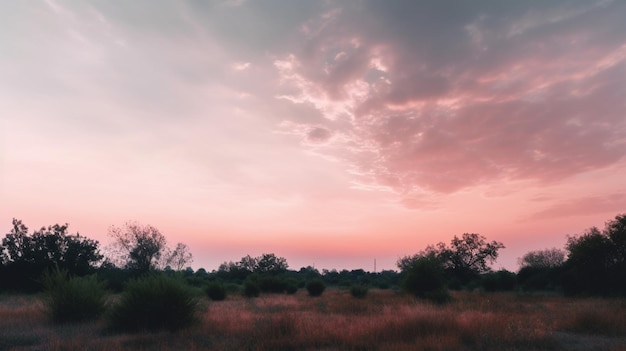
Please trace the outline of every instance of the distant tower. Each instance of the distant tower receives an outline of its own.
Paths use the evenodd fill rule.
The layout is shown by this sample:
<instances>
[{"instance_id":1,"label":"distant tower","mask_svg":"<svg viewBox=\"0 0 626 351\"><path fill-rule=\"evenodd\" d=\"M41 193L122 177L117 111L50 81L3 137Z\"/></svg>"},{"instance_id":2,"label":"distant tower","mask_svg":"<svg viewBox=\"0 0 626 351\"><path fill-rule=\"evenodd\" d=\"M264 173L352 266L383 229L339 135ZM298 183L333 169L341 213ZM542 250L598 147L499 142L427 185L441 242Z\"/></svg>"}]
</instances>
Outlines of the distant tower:
<instances>
[{"instance_id":1,"label":"distant tower","mask_svg":"<svg viewBox=\"0 0 626 351\"><path fill-rule=\"evenodd\" d=\"M374 273L376 273L376 268L377 270L376 263L376 259L374 259Z\"/></svg>"}]
</instances>

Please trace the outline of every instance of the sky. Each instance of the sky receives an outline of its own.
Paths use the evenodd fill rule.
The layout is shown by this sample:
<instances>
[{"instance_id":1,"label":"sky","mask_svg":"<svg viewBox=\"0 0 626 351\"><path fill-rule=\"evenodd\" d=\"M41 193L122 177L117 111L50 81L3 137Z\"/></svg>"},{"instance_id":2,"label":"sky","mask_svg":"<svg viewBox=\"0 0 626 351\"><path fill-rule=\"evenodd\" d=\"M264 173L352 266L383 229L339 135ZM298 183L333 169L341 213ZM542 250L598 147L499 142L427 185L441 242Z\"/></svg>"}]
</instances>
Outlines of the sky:
<instances>
[{"instance_id":1,"label":"sky","mask_svg":"<svg viewBox=\"0 0 626 351\"><path fill-rule=\"evenodd\" d=\"M32 230L57 223L69 223L69 230L109 244L108 228L132 221L159 228L173 248L178 241L187 244L195 258L192 267L214 270L223 262L270 252L286 258L292 270L310 265L320 269L375 269L394 269L398 258L466 233L477 233L506 245L493 267L517 270L517 259L529 251L564 246L568 235L577 235L626 211L626 1L377 1L373 0L335 1L230 0L224 1L78 1L1 1L0 6L0 232L9 233L13 217L20 219Z\"/></svg>"}]
</instances>

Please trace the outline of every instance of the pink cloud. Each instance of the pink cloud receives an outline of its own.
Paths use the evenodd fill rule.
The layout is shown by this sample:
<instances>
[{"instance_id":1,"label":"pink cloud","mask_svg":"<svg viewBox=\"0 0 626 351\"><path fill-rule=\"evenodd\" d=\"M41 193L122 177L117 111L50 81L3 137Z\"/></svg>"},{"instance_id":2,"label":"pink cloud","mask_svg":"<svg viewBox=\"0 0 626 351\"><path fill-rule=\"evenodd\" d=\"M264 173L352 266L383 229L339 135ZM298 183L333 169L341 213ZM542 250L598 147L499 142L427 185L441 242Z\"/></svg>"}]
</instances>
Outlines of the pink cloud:
<instances>
[{"instance_id":1,"label":"pink cloud","mask_svg":"<svg viewBox=\"0 0 626 351\"><path fill-rule=\"evenodd\" d=\"M425 192L448 193L483 184L530 179L540 185L565 180L575 175L623 162L626 148L626 101L626 86L621 78L626 70L626 35L619 34L617 21L595 28L590 25L600 15L613 16L607 8L595 6L567 9L547 6L545 14L532 19L523 11L510 10L511 23L493 22L488 16L469 11L446 29L431 23L405 27L400 22L386 31L386 18L370 12L367 26L376 28L374 34L346 12L334 12L334 17L316 30L308 29L309 36L303 51L292 55L289 76L283 75L285 82L296 82L302 88L295 94L300 102L311 102L330 120L341 120L350 127L333 132L345 136L335 141L335 149L327 149L355 167L372 182L391 187L402 195L406 204L422 204L413 198ZM429 24L443 32L420 32L418 27ZM331 114L323 102L340 108L345 114ZM611 32L611 38L602 37Z\"/></svg>"},{"instance_id":2,"label":"pink cloud","mask_svg":"<svg viewBox=\"0 0 626 351\"><path fill-rule=\"evenodd\" d=\"M614 215L615 209L622 209L626 208L626 192L614 193L616 194L580 197L557 202L545 208L530 215L527 219L532 220L537 220L552 219L562 217L572 217L606 213Z\"/></svg>"}]
</instances>

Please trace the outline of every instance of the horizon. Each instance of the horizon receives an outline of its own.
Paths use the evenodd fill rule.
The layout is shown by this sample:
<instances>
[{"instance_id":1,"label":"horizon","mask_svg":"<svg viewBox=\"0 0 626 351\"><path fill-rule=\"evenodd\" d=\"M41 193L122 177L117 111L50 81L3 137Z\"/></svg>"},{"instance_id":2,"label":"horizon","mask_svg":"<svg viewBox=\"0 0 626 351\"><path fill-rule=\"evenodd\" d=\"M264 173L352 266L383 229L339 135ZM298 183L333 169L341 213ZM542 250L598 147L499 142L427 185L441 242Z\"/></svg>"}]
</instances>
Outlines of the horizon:
<instances>
[{"instance_id":1,"label":"horizon","mask_svg":"<svg viewBox=\"0 0 626 351\"><path fill-rule=\"evenodd\" d=\"M486 0L469 3L406 0L389 3L367 0L342 3L227 0L206 2L180 1L90 2L45 0L0 3L0 200L0 235L10 232L12 218L20 219L31 231L47 225L69 223L69 230L108 245L107 228L133 221L158 228L172 247L179 241L188 245L194 257L191 267L211 271L224 262L271 252L287 259L291 269L310 266L320 269L359 269L396 270L397 259L465 233L477 233L506 245L492 268L518 271L517 259L529 251L564 247L568 235L576 235L626 212L626 38L626 2L615 1L507 3Z\"/></svg>"}]
</instances>

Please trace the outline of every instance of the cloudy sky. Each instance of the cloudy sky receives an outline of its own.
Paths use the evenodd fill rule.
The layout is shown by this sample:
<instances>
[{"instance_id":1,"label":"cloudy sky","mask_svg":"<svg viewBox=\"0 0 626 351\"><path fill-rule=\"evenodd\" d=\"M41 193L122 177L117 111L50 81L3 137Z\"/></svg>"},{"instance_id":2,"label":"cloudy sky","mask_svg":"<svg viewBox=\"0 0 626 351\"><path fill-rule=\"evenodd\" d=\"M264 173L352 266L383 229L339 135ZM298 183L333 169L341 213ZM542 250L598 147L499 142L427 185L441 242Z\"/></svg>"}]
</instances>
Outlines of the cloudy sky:
<instances>
[{"instance_id":1,"label":"cloudy sky","mask_svg":"<svg viewBox=\"0 0 626 351\"><path fill-rule=\"evenodd\" d=\"M56 223L70 223L70 230L107 243L107 228L133 220L160 228L172 246L178 241L188 244L195 257L194 268L216 269L220 262L268 252L286 257L292 268L306 267L372 270L375 258L379 269L394 269L397 258L469 231L506 244L494 268L516 269L516 259L529 250L563 246L567 236L603 223L626 210L626 1L281 1L75 1L5 1L0 4L0 229L7 234L14 216L33 229Z\"/></svg>"}]
</instances>

